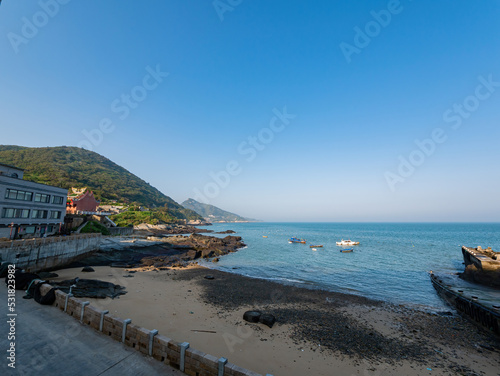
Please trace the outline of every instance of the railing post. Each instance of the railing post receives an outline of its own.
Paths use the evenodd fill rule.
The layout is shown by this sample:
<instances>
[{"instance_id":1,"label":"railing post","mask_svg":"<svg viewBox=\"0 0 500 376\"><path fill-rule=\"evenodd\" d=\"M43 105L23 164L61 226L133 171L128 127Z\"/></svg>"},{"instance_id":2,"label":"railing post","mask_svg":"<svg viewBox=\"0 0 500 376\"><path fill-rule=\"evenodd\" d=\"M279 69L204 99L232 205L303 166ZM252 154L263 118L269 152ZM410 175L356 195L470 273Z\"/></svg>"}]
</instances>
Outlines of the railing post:
<instances>
[{"instance_id":1,"label":"railing post","mask_svg":"<svg viewBox=\"0 0 500 376\"><path fill-rule=\"evenodd\" d=\"M107 310L101 312L100 322L99 331L102 332L103 330L104 315L110 312Z\"/></svg>"},{"instance_id":2,"label":"railing post","mask_svg":"<svg viewBox=\"0 0 500 376\"><path fill-rule=\"evenodd\" d=\"M126 342L125 341L127 326L133 321L130 319L125 319L123 324L122 337L122 343Z\"/></svg>"},{"instance_id":3,"label":"railing post","mask_svg":"<svg viewBox=\"0 0 500 376\"><path fill-rule=\"evenodd\" d=\"M190 345L188 342L185 342L180 344L180 350L181 348L180 355L180 371L183 372L184 372L185 368L185 353L187 349L188 349Z\"/></svg>"},{"instance_id":4,"label":"railing post","mask_svg":"<svg viewBox=\"0 0 500 376\"><path fill-rule=\"evenodd\" d=\"M218 376L224 376L224 371L226 363L227 365L228 360L227 358L221 357L218 361Z\"/></svg>"},{"instance_id":5,"label":"railing post","mask_svg":"<svg viewBox=\"0 0 500 376\"><path fill-rule=\"evenodd\" d=\"M84 311L86 306L90 304L90 302L88 301L82 303L81 313L80 322L83 323Z\"/></svg>"},{"instance_id":6,"label":"railing post","mask_svg":"<svg viewBox=\"0 0 500 376\"><path fill-rule=\"evenodd\" d=\"M69 298L73 296L73 294L69 293L68 293L65 300L64 312L67 312L67 309Z\"/></svg>"},{"instance_id":7,"label":"railing post","mask_svg":"<svg viewBox=\"0 0 500 376\"><path fill-rule=\"evenodd\" d=\"M153 351L154 337L158 334L158 330L154 329L150 331L149 336L149 346L148 350L149 352L149 356L152 356Z\"/></svg>"}]
</instances>

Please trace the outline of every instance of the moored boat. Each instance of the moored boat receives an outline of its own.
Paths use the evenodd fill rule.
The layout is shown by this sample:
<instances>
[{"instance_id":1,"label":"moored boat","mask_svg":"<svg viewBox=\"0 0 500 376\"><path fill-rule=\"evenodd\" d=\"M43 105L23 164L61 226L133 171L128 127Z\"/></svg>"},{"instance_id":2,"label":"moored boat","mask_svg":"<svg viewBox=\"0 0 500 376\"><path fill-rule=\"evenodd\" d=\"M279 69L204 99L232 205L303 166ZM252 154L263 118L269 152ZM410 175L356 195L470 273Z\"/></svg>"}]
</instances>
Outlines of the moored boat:
<instances>
[{"instance_id":1,"label":"moored boat","mask_svg":"<svg viewBox=\"0 0 500 376\"><path fill-rule=\"evenodd\" d=\"M301 239L293 237L289 239L289 243L297 243L306 244L306 240L305 239Z\"/></svg>"},{"instance_id":2,"label":"moored boat","mask_svg":"<svg viewBox=\"0 0 500 376\"><path fill-rule=\"evenodd\" d=\"M310 245L310 248L321 248L324 246L322 245Z\"/></svg>"},{"instance_id":3,"label":"moored boat","mask_svg":"<svg viewBox=\"0 0 500 376\"><path fill-rule=\"evenodd\" d=\"M343 240L343 238L340 242L336 242L337 246L352 246L361 244L359 242L355 242L350 240Z\"/></svg>"},{"instance_id":4,"label":"moored boat","mask_svg":"<svg viewBox=\"0 0 500 376\"><path fill-rule=\"evenodd\" d=\"M342 253L346 253L353 252L353 248L349 248L351 249L341 249L340 252Z\"/></svg>"}]
</instances>

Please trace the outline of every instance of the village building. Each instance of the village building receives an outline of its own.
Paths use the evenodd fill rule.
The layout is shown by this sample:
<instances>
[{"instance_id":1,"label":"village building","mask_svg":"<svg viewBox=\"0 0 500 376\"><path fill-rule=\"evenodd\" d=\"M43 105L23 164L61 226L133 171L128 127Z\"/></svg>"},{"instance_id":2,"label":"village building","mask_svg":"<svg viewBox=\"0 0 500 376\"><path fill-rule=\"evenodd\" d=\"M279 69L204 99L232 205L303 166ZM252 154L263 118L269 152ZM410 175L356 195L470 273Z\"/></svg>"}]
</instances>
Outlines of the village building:
<instances>
[{"instance_id":1,"label":"village building","mask_svg":"<svg viewBox=\"0 0 500 376\"><path fill-rule=\"evenodd\" d=\"M81 189L72 188L72 194L68 198L66 210L67 214L73 214L75 215L82 214L86 215L91 214L100 214L98 211L100 201L96 200L93 193L85 188Z\"/></svg>"},{"instance_id":2,"label":"village building","mask_svg":"<svg viewBox=\"0 0 500 376\"><path fill-rule=\"evenodd\" d=\"M66 212L65 229L71 231L75 231L89 221L95 221L99 222L107 227L116 227L116 224L108 217L113 213L100 206L100 201L96 199L94 193L86 188L71 188L66 207Z\"/></svg>"},{"instance_id":3,"label":"village building","mask_svg":"<svg viewBox=\"0 0 500 376\"><path fill-rule=\"evenodd\" d=\"M0 238L8 238L8 239L42 237L59 232L64 221L66 211L67 189L28 181L24 179L24 170L13 166L0 164Z\"/></svg>"}]
</instances>

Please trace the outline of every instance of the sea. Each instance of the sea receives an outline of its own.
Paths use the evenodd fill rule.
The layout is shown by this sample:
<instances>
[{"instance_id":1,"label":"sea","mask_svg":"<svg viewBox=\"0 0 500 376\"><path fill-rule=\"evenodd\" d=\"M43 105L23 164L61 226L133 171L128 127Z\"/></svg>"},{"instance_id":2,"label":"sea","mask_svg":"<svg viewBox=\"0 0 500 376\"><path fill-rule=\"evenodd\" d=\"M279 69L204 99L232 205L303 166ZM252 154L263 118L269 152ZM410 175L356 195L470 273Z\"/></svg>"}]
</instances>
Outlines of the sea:
<instances>
[{"instance_id":1,"label":"sea","mask_svg":"<svg viewBox=\"0 0 500 376\"><path fill-rule=\"evenodd\" d=\"M500 252L500 223L275 223L255 222L215 224L205 228L216 231L235 230L237 236L241 236L247 247L222 257L218 263L203 261L202 265L219 270L310 288L354 294L388 302L426 310L442 310L448 308L437 295L430 281L429 272L453 274L464 270L461 245L489 247ZM350 247L338 247L335 242L348 238L361 244ZM291 244L287 241L291 237L306 239L307 244ZM340 248L354 248L353 253L341 253ZM325 247L312 250L309 245L321 245Z\"/></svg>"}]
</instances>

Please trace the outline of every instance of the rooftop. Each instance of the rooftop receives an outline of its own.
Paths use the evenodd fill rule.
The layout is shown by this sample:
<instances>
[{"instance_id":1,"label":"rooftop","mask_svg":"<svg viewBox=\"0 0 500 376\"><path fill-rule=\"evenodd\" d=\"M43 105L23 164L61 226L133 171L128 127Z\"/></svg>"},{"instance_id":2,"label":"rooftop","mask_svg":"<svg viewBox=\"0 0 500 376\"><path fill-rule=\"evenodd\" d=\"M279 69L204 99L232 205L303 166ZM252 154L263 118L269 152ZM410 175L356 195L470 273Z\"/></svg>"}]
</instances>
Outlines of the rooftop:
<instances>
[{"instance_id":1,"label":"rooftop","mask_svg":"<svg viewBox=\"0 0 500 376\"><path fill-rule=\"evenodd\" d=\"M5 163L0 163L0 166L3 166L9 168L16 169L22 171L24 171L24 169L20 168L10 165L4 164Z\"/></svg>"}]
</instances>

